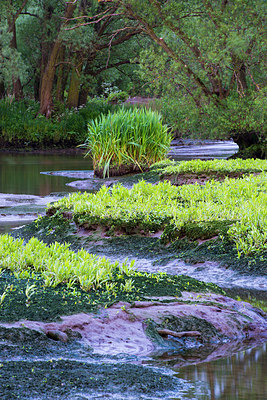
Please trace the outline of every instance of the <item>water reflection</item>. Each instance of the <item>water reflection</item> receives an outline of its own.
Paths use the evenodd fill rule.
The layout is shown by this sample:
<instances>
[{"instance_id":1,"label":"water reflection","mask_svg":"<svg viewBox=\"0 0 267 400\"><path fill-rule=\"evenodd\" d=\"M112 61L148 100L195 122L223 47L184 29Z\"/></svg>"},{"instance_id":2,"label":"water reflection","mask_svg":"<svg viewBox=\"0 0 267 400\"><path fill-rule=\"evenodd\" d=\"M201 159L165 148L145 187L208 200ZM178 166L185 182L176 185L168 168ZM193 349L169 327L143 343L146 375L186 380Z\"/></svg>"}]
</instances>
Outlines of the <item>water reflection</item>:
<instances>
[{"instance_id":1,"label":"water reflection","mask_svg":"<svg viewBox=\"0 0 267 400\"><path fill-rule=\"evenodd\" d=\"M73 155L57 154L34 154L0 153L0 193L29 194L43 196L49 195L52 192L66 192L74 190L64 185L72 179L58 176L41 175L40 172L45 171L52 171L68 169L69 170L83 170L92 169L91 161L87 158L83 158L82 154Z\"/></svg>"},{"instance_id":2,"label":"water reflection","mask_svg":"<svg viewBox=\"0 0 267 400\"><path fill-rule=\"evenodd\" d=\"M210 394L203 396L203 392L200 397L194 395L194 398L206 400L263 400L267 399L267 343L256 347L241 351L229 357L220 359L212 362L207 362L195 365L189 365L181 368L177 371L176 376L191 382L200 382L204 383Z\"/></svg>"},{"instance_id":3,"label":"water reflection","mask_svg":"<svg viewBox=\"0 0 267 400\"><path fill-rule=\"evenodd\" d=\"M173 140L169 156L176 160L189 160L198 158L203 159L209 159L213 158L224 159L229 157L238 151L238 146L232 141L210 141L206 140L199 143L194 142L190 140L185 140L182 142L178 140Z\"/></svg>"}]
</instances>

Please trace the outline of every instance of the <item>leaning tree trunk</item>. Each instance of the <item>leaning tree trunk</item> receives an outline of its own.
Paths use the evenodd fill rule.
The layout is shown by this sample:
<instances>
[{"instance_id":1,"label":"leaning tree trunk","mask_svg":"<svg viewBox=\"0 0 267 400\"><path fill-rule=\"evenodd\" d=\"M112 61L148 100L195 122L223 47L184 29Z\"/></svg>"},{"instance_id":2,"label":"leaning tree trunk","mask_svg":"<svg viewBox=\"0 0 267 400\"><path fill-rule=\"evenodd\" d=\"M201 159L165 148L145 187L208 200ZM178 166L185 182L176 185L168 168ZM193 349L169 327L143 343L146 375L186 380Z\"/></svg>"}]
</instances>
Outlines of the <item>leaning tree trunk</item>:
<instances>
[{"instance_id":1,"label":"leaning tree trunk","mask_svg":"<svg viewBox=\"0 0 267 400\"><path fill-rule=\"evenodd\" d=\"M79 104L80 81L80 76L82 67L82 63L80 63L76 68L75 65L72 69L70 82L68 94L67 105L68 108L77 108Z\"/></svg>"},{"instance_id":2,"label":"leaning tree trunk","mask_svg":"<svg viewBox=\"0 0 267 400\"><path fill-rule=\"evenodd\" d=\"M48 119L51 115L53 105L52 92L55 74L56 67L56 63L58 58L59 52L62 47L61 40L58 36L52 48L52 50L46 66L43 74L41 83L40 100L40 108L39 113L45 115ZM76 6L76 3L67 3L65 12L64 16L64 20L71 18L73 14L74 10Z\"/></svg>"},{"instance_id":3,"label":"leaning tree trunk","mask_svg":"<svg viewBox=\"0 0 267 400\"><path fill-rule=\"evenodd\" d=\"M52 92L55 73L56 63L58 52L62 43L58 39L54 45L47 65L45 71L43 75L41 84L40 103L40 108L39 113L45 115L48 119L51 115L52 107L53 102L52 99Z\"/></svg>"}]
</instances>

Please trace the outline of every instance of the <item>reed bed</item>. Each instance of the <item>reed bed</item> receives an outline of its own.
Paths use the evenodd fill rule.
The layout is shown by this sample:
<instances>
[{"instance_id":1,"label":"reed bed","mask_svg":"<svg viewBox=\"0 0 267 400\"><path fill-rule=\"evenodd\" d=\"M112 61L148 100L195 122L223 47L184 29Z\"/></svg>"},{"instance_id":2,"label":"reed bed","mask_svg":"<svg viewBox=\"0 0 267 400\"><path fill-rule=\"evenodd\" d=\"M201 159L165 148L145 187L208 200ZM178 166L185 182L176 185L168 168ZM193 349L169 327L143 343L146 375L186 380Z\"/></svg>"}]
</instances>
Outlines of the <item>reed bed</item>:
<instances>
[{"instance_id":1,"label":"reed bed","mask_svg":"<svg viewBox=\"0 0 267 400\"><path fill-rule=\"evenodd\" d=\"M167 126L163 124L159 113L151 110L134 108L130 109L123 108L114 114L110 112L106 115L102 115L88 125L89 135L85 144L88 150L87 155L92 155L95 173L101 177L110 176L112 168L117 174L145 169L154 163L165 159L170 147L172 136Z\"/></svg>"}]
</instances>

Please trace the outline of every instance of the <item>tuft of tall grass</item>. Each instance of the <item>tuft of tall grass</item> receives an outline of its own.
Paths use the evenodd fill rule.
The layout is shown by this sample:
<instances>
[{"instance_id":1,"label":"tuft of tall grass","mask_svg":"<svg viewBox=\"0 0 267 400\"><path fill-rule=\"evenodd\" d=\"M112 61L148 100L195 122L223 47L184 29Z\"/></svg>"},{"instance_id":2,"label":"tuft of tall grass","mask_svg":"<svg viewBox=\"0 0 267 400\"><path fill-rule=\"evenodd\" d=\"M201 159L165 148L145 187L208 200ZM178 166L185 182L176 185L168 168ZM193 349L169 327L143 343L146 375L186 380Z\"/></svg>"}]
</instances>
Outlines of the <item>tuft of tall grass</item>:
<instances>
[{"instance_id":1,"label":"tuft of tall grass","mask_svg":"<svg viewBox=\"0 0 267 400\"><path fill-rule=\"evenodd\" d=\"M156 162L163 160L168 152L170 147L172 136L167 126L162 123L161 115L157 112L151 110L134 108L123 108L114 114L110 112L106 115L102 115L94 121L88 124L89 135L85 144L89 150L87 154L91 154L95 171L104 170L101 174L104 177L109 175L111 167L119 168L124 165L132 165L137 169L141 170Z\"/></svg>"}]
</instances>

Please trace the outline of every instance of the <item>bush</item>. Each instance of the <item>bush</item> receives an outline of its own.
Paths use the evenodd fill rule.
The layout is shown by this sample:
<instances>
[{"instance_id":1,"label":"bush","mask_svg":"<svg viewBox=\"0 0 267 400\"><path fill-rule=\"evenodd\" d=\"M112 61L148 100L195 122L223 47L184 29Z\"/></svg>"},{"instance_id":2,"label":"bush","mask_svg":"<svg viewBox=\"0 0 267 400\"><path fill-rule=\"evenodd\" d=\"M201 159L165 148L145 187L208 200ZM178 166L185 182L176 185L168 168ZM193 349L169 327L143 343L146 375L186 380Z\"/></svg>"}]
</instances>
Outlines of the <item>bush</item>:
<instances>
[{"instance_id":1,"label":"bush","mask_svg":"<svg viewBox=\"0 0 267 400\"><path fill-rule=\"evenodd\" d=\"M54 147L52 146L71 147L76 146L84 142L87 137L87 123L96 118L101 114L107 114L110 110L114 110L117 108L109 104L106 100L100 99L93 99L87 103L84 107L69 110L59 103L55 105L55 109L51 119L47 119L42 115L38 115L39 103L30 100L24 101L20 101L0 100L0 143L1 147Z\"/></svg>"},{"instance_id":2,"label":"bush","mask_svg":"<svg viewBox=\"0 0 267 400\"><path fill-rule=\"evenodd\" d=\"M239 96L238 93L230 96L221 101L220 105L215 106L212 102L201 101L201 108L197 108L192 98L188 95L180 97L165 96L154 101L154 105L161 113L163 118L163 122L171 126L177 137L189 137L212 139L225 139L234 138L245 133L256 133L261 140L266 136L266 113L265 109L266 93L262 91L260 92L252 92L243 97Z\"/></svg>"},{"instance_id":3,"label":"bush","mask_svg":"<svg viewBox=\"0 0 267 400\"><path fill-rule=\"evenodd\" d=\"M101 115L98 119L88 124L89 134L86 144L88 148L88 154L92 154L94 169L97 175L105 177L110 175L111 169L117 174L134 170L141 170L156 162L164 159L169 150L172 137L168 129L167 125L163 125L160 114L151 110L141 109L130 109L122 108L116 113L109 112L107 115Z\"/></svg>"},{"instance_id":4,"label":"bush","mask_svg":"<svg viewBox=\"0 0 267 400\"><path fill-rule=\"evenodd\" d=\"M129 95L126 92L122 91L120 92L110 93L108 97L108 102L112 104L119 104L124 102L128 99Z\"/></svg>"}]
</instances>

